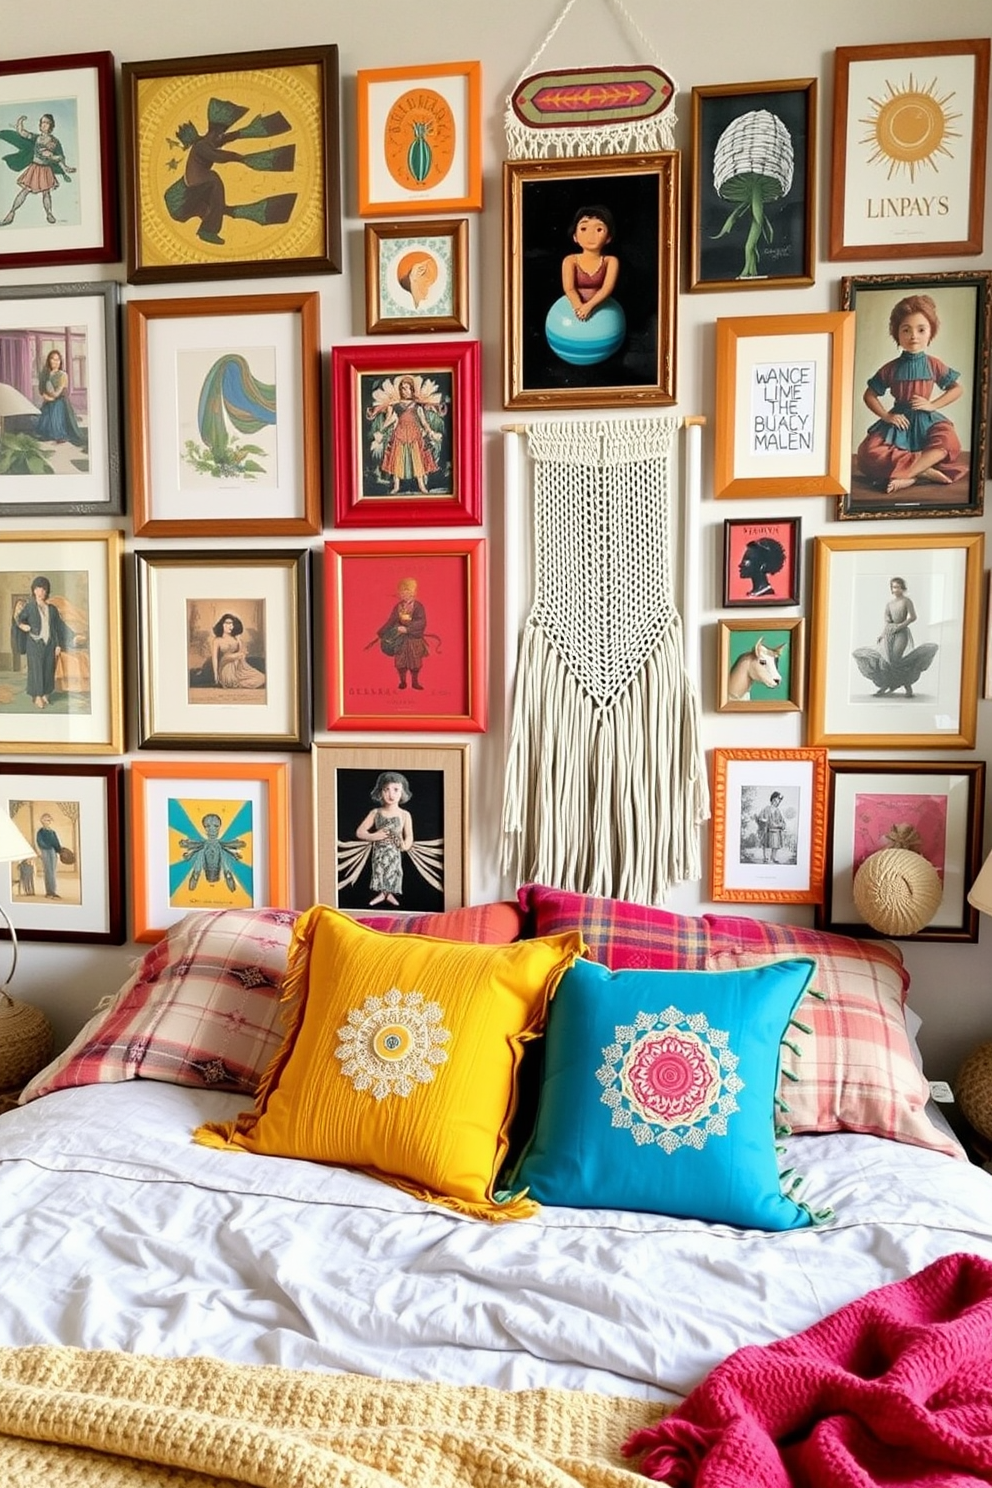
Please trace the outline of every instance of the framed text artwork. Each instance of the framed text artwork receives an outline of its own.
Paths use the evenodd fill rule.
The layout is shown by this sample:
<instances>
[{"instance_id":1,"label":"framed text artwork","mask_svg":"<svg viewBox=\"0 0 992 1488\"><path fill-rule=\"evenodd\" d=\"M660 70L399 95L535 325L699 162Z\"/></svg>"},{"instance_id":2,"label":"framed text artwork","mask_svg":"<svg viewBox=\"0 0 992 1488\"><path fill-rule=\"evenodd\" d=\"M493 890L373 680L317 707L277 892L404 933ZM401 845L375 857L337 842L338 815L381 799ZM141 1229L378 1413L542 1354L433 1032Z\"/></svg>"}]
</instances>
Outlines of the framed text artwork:
<instances>
[{"instance_id":1,"label":"framed text artwork","mask_svg":"<svg viewBox=\"0 0 992 1488\"><path fill-rule=\"evenodd\" d=\"M419 526L477 524L481 521L481 413L480 346L476 340L414 344L335 347L331 356L334 416L335 515L338 526Z\"/></svg>"},{"instance_id":2,"label":"framed text artwork","mask_svg":"<svg viewBox=\"0 0 992 1488\"><path fill-rule=\"evenodd\" d=\"M504 164L504 406L574 408L670 404L676 401L676 328L679 225L679 154L673 151L642 155L513 161Z\"/></svg>"},{"instance_id":3,"label":"framed text artwork","mask_svg":"<svg viewBox=\"0 0 992 1488\"><path fill-rule=\"evenodd\" d=\"M311 739L309 549L238 552L142 552L135 553L140 665L138 669L139 748L307 749Z\"/></svg>"},{"instance_id":4,"label":"framed text artwork","mask_svg":"<svg viewBox=\"0 0 992 1488\"><path fill-rule=\"evenodd\" d=\"M467 262L468 220L464 218L423 222L366 223L365 232L366 331L370 334L415 334L468 330L468 269Z\"/></svg>"},{"instance_id":5,"label":"framed text artwork","mask_svg":"<svg viewBox=\"0 0 992 1488\"><path fill-rule=\"evenodd\" d=\"M126 214L127 278L133 283L341 271L337 46L326 45L129 63L122 66Z\"/></svg>"},{"instance_id":6,"label":"framed text artwork","mask_svg":"<svg viewBox=\"0 0 992 1488\"><path fill-rule=\"evenodd\" d=\"M130 301L127 308L129 459L135 535L160 537L305 535L322 528L319 315L319 295L314 290L269 294Z\"/></svg>"},{"instance_id":7,"label":"framed text artwork","mask_svg":"<svg viewBox=\"0 0 992 1488\"><path fill-rule=\"evenodd\" d=\"M131 839L133 884L132 939L141 942L159 940L170 926L192 911L231 908L286 907L289 891L288 767L287 763L185 762L176 764L135 759L130 766Z\"/></svg>"},{"instance_id":8,"label":"framed text artwork","mask_svg":"<svg viewBox=\"0 0 992 1488\"><path fill-rule=\"evenodd\" d=\"M472 61L359 70L357 74L358 128L358 195L360 216L424 214L482 209L481 120L481 64Z\"/></svg>"},{"instance_id":9,"label":"framed text artwork","mask_svg":"<svg viewBox=\"0 0 992 1488\"><path fill-rule=\"evenodd\" d=\"M724 519L724 557L723 602L725 607L758 608L799 605L801 597L801 518L793 517L777 519Z\"/></svg>"},{"instance_id":10,"label":"framed text artwork","mask_svg":"<svg viewBox=\"0 0 992 1488\"><path fill-rule=\"evenodd\" d=\"M115 262L119 256L117 197L114 58L109 51L0 61L0 139L4 147L0 179L0 268Z\"/></svg>"},{"instance_id":11,"label":"framed text artwork","mask_svg":"<svg viewBox=\"0 0 992 1488\"><path fill-rule=\"evenodd\" d=\"M828 768L829 794L828 862L824 900L816 915L819 927L857 936L879 934L866 923L854 903L854 877L864 861L875 852L896 847L920 854L937 870L942 889L940 904L924 928L907 939L977 941L979 912L968 904L967 894L981 867L986 766L983 762L832 761Z\"/></svg>"},{"instance_id":12,"label":"framed text artwork","mask_svg":"<svg viewBox=\"0 0 992 1488\"><path fill-rule=\"evenodd\" d=\"M0 609L10 642L0 674L0 753L117 754L123 752L121 579L122 533L115 530L0 533Z\"/></svg>"},{"instance_id":13,"label":"framed text artwork","mask_svg":"<svg viewBox=\"0 0 992 1488\"><path fill-rule=\"evenodd\" d=\"M713 760L713 840L711 898L715 901L818 904L823 897L826 848L826 800L827 750L823 748L770 749L716 749Z\"/></svg>"},{"instance_id":14,"label":"framed text artwork","mask_svg":"<svg viewBox=\"0 0 992 1488\"><path fill-rule=\"evenodd\" d=\"M838 519L864 518L980 516L984 508L992 291L992 270L846 277L842 281L843 307L856 312L853 384L853 457L849 492L838 499Z\"/></svg>"},{"instance_id":15,"label":"framed text artwork","mask_svg":"<svg viewBox=\"0 0 992 1488\"><path fill-rule=\"evenodd\" d=\"M803 79L692 88L692 208L690 236L691 290L804 287L814 283L815 231L817 80Z\"/></svg>"},{"instance_id":16,"label":"framed text artwork","mask_svg":"<svg viewBox=\"0 0 992 1488\"><path fill-rule=\"evenodd\" d=\"M718 621L718 712L795 712L803 709L805 676L804 623L802 618L774 620L773 619Z\"/></svg>"},{"instance_id":17,"label":"framed text artwork","mask_svg":"<svg viewBox=\"0 0 992 1488\"><path fill-rule=\"evenodd\" d=\"M984 534L927 533L918 535L834 536L814 538L813 609L807 742L843 748L974 748L976 733L983 576Z\"/></svg>"},{"instance_id":18,"label":"framed text artwork","mask_svg":"<svg viewBox=\"0 0 992 1488\"><path fill-rule=\"evenodd\" d=\"M405 745L362 745L316 744L313 751L313 797L315 804L315 881L317 901L365 917L380 912L441 912L469 903L468 775L470 746L463 744ZM386 830L391 836L378 839L374 834Z\"/></svg>"},{"instance_id":19,"label":"framed text artwork","mask_svg":"<svg viewBox=\"0 0 992 1488\"><path fill-rule=\"evenodd\" d=\"M988 115L990 40L985 38L840 47L835 52L832 174L831 178L829 256L833 259L872 259L974 254L982 252Z\"/></svg>"},{"instance_id":20,"label":"framed text artwork","mask_svg":"<svg viewBox=\"0 0 992 1488\"><path fill-rule=\"evenodd\" d=\"M118 297L116 283L0 286L0 517L117 515L122 512Z\"/></svg>"},{"instance_id":21,"label":"framed text artwork","mask_svg":"<svg viewBox=\"0 0 992 1488\"><path fill-rule=\"evenodd\" d=\"M123 765L63 765L0 763L0 805L35 850L32 855L0 869L0 905L12 921L19 939L120 945L126 939L123 888Z\"/></svg>"},{"instance_id":22,"label":"framed text artwork","mask_svg":"<svg viewBox=\"0 0 992 1488\"><path fill-rule=\"evenodd\" d=\"M716 319L716 423L714 457L714 496L747 497L839 495L847 490L850 472L851 417L850 394L854 344L854 314L850 311Z\"/></svg>"},{"instance_id":23,"label":"framed text artwork","mask_svg":"<svg viewBox=\"0 0 992 1488\"><path fill-rule=\"evenodd\" d=\"M328 729L449 731L484 732L487 725L486 539L329 542L325 546Z\"/></svg>"}]
</instances>

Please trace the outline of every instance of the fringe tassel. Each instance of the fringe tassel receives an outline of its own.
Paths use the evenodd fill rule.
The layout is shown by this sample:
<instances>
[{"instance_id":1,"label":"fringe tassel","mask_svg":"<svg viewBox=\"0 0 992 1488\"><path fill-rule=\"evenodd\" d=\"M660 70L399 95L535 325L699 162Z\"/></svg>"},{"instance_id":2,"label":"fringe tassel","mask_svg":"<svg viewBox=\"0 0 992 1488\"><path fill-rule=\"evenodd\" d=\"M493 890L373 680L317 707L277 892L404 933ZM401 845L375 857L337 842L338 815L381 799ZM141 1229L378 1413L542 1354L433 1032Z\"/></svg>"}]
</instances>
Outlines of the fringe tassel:
<instances>
[{"instance_id":1,"label":"fringe tassel","mask_svg":"<svg viewBox=\"0 0 992 1488\"><path fill-rule=\"evenodd\" d=\"M614 124L603 124L595 129L537 128L523 124L510 107L505 110L504 119L508 159L538 159L617 155L637 155L674 149L675 111L671 106L664 115L640 120L624 120Z\"/></svg>"}]
</instances>

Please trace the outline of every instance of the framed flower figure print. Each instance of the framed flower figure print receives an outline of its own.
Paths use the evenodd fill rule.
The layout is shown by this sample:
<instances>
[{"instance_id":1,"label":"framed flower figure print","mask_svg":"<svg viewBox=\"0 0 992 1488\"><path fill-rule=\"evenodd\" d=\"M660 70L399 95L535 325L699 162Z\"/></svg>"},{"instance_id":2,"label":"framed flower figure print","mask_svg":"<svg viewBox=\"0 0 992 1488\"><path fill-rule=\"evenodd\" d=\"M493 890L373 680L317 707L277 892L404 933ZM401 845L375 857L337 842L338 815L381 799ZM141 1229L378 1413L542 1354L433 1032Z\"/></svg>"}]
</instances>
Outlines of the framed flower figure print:
<instances>
[{"instance_id":1,"label":"framed flower figure print","mask_svg":"<svg viewBox=\"0 0 992 1488\"><path fill-rule=\"evenodd\" d=\"M466 340L381 346L345 346L333 348L331 356L334 421L335 518L338 526L404 526L477 525L481 520L481 399L479 342Z\"/></svg>"}]
</instances>

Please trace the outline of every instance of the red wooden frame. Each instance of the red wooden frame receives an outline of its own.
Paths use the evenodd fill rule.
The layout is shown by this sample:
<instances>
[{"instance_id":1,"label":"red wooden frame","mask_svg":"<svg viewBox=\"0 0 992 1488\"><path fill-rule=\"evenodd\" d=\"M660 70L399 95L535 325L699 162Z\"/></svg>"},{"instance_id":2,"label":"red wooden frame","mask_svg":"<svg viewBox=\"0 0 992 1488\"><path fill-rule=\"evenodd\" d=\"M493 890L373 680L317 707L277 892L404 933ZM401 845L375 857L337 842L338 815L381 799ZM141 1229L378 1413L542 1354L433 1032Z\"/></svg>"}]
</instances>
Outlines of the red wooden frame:
<instances>
[{"instance_id":1,"label":"red wooden frame","mask_svg":"<svg viewBox=\"0 0 992 1488\"><path fill-rule=\"evenodd\" d=\"M327 727L332 730L460 731L485 732L488 712L487 547L485 538L466 539L326 542L325 548L327 703ZM415 579L418 598L426 610L425 640L429 651L422 661L424 681L381 646L381 633L389 623L400 583Z\"/></svg>"},{"instance_id":2,"label":"red wooden frame","mask_svg":"<svg viewBox=\"0 0 992 1488\"><path fill-rule=\"evenodd\" d=\"M419 342L415 344L351 345L332 348L332 403L334 439L335 518L338 527L425 526L480 525L482 518L481 471L481 409L480 344L475 339L449 342ZM379 374L386 377L451 375L450 437L451 489L446 494L375 493L365 489L368 420L361 398L361 379Z\"/></svg>"}]
</instances>

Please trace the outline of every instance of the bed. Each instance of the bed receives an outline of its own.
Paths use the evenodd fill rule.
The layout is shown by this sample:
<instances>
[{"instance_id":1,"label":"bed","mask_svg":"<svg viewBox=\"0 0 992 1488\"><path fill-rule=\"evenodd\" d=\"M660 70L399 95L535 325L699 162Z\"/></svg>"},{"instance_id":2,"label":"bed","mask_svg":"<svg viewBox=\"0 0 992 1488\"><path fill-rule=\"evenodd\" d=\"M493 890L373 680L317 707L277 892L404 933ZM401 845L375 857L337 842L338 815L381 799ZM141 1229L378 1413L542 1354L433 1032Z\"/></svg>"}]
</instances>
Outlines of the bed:
<instances>
[{"instance_id":1,"label":"bed","mask_svg":"<svg viewBox=\"0 0 992 1488\"><path fill-rule=\"evenodd\" d=\"M239 926L238 955L207 946L202 916L196 916L198 953L180 933L152 952L62 1065L61 1086L0 1117L0 1350L68 1349L245 1365L514 1392L554 1389L660 1407L678 1404L735 1350L796 1334L881 1285L911 1277L938 1258L966 1252L992 1262L992 1176L966 1162L934 1108L915 1112L912 1141L845 1129L783 1135L779 1160L803 1176L803 1202L829 1220L777 1232L626 1208L548 1204L513 1222L490 1223L423 1198L353 1167L202 1145L192 1131L232 1127L246 1108L246 1093L178 1082L151 1064L157 1039L134 1033L135 1002L156 1003L159 1055L175 1057L175 1028L166 1031L161 1005L196 998L202 1042L205 993L191 985L207 965L212 987L231 980L257 1023L259 977L245 977L245 924ZM675 916L650 924L657 952L659 928L701 963L763 958L733 930L687 950L686 924ZM258 951L258 922L248 920L255 968L277 967L295 916L266 927L266 949ZM528 929L554 935L554 915L575 923L580 908L558 895ZM637 939L611 907L609 933L615 960ZM237 1051L229 1040L221 1064L237 1082ZM586 902L585 944L602 949ZM106 1074L114 1058L131 1074ZM143 1078L136 1049L150 1061Z\"/></svg>"}]
</instances>

